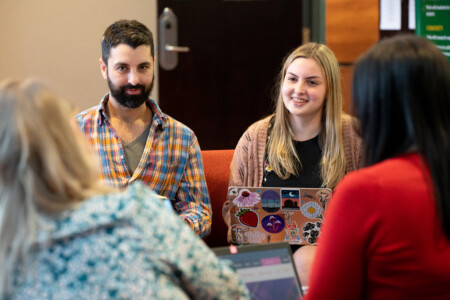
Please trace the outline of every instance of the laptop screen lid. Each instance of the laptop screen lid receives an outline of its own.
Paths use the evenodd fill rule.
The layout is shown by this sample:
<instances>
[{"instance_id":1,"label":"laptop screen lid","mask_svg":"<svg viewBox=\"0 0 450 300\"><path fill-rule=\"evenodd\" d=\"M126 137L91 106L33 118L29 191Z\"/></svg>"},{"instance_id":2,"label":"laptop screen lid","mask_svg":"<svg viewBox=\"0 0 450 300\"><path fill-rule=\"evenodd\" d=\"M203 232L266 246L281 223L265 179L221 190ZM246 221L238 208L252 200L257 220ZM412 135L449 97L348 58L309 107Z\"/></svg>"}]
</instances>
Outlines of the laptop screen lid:
<instances>
[{"instance_id":1,"label":"laptop screen lid","mask_svg":"<svg viewBox=\"0 0 450 300\"><path fill-rule=\"evenodd\" d=\"M328 200L331 198L332 191L327 188L297 188L275 187L243 187L229 186L227 196L230 206L230 218L231 240L232 244L261 244L277 242L286 242L290 244L305 245L315 244L318 238Z\"/></svg>"},{"instance_id":2,"label":"laptop screen lid","mask_svg":"<svg viewBox=\"0 0 450 300\"><path fill-rule=\"evenodd\" d=\"M252 299L264 300L283 299L303 299L301 286L292 257L290 246L286 243L271 243L273 244L247 245L214 248L212 249L220 259L231 261L241 279L246 285L250 292Z\"/></svg>"}]
</instances>

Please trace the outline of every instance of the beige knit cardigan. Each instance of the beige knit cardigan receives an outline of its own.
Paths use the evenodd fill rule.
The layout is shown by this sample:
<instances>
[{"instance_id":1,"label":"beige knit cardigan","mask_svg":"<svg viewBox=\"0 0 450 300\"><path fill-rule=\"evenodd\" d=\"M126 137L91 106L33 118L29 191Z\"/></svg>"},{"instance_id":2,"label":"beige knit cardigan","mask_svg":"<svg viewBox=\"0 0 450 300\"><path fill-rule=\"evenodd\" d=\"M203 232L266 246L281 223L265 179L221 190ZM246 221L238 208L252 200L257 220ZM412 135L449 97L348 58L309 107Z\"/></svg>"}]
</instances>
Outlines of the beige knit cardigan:
<instances>
[{"instance_id":1,"label":"beige knit cardigan","mask_svg":"<svg viewBox=\"0 0 450 300\"><path fill-rule=\"evenodd\" d=\"M230 175L229 186L256 187L261 186L263 178L265 150L267 137L267 133L269 122L272 117L271 115L251 125L241 137L236 147L230 168ZM346 160L346 171L347 173L357 169L360 167L362 151L362 141L356 131L357 122L355 118L345 114L342 117L342 130L344 151ZM223 207L222 213L226 224L229 224L229 202L225 201ZM230 238L230 229L228 235Z\"/></svg>"}]
</instances>

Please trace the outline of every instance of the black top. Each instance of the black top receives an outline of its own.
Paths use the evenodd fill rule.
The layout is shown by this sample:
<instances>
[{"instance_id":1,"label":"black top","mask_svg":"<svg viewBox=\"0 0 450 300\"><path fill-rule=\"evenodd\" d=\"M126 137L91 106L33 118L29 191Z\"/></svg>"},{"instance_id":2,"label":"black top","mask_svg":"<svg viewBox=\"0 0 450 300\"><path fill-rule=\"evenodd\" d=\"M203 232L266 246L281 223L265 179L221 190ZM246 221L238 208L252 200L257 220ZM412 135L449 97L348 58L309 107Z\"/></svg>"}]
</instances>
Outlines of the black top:
<instances>
[{"instance_id":1,"label":"black top","mask_svg":"<svg viewBox=\"0 0 450 300\"><path fill-rule=\"evenodd\" d=\"M302 164L297 166L298 176L291 176L287 179L283 180L273 171L269 169L266 162L265 166L262 187L292 187L315 188L322 187L322 180L320 172L320 163L322 155L322 151L319 145L319 135L309 140L300 142L298 141L294 141L298 157L299 157Z\"/></svg>"}]
</instances>

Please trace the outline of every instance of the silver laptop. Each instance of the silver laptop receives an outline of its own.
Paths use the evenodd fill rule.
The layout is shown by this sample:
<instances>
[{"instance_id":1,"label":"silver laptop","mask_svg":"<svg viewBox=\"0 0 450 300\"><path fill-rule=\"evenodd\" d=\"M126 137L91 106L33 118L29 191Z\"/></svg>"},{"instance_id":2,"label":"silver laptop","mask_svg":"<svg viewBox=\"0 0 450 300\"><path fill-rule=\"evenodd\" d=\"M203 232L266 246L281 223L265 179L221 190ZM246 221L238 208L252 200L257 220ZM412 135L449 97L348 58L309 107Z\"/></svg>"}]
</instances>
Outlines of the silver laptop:
<instances>
[{"instance_id":1,"label":"silver laptop","mask_svg":"<svg viewBox=\"0 0 450 300\"><path fill-rule=\"evenodd\" d=\"M303 299L301 284L297 275L289 244L285 243L270 243L272 244L252 245L245 245L214 248L212 249L220 259L231 261L238 274L249 290L251 295L251 299L260 300Z\"/></svg>"}]
</instances>

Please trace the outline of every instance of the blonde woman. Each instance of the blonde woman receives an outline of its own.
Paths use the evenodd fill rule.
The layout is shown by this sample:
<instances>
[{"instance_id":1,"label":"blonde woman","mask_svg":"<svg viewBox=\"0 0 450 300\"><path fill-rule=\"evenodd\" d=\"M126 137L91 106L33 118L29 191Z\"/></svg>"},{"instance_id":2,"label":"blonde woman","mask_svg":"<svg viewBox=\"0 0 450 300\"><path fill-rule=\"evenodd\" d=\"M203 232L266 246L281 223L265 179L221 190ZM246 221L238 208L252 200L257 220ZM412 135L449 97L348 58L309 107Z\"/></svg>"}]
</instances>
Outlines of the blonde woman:
<instances>
[{"instance_id":1,"label":"blonde woman","mask_svg":"<svg viewBox=\"0 0 450 300\"><path fill-rule=\"evenodd\" d=\"M298 187L327 187L333 189L345 174L358 168L361 154L361 141L354 129L355 119L342 113L342 102L339 64L331 50L325 44L309 43L299 47L290 53L286 58L279 76L279 82L274 114L251 125L238 142L231 166L230 185L237 186ZM301 248L294 254L301 281L307 285L310 262L314 255L315 247L306 246ZM229 203L225 202L223 212L224 218L229 224Z\"/></svg>"},{"instance_id":2,"label":"blonde woman","mask_svg":"<svg viewBox=\"0 0 450 300\"><path fill-rule=\"evenodd\" d=\"M144 185L137 183L122 190L114 190L97 182L97 173L87 147L72 117L70 106L36 81L7 80L0 85L0 299L186 299L190 298L207 299L226 299L247 298L249 293L233 271L221 263L189 227L164 205L162 199Z\"/></svg>"}]
</instances>

